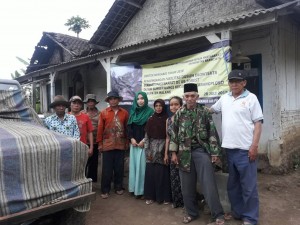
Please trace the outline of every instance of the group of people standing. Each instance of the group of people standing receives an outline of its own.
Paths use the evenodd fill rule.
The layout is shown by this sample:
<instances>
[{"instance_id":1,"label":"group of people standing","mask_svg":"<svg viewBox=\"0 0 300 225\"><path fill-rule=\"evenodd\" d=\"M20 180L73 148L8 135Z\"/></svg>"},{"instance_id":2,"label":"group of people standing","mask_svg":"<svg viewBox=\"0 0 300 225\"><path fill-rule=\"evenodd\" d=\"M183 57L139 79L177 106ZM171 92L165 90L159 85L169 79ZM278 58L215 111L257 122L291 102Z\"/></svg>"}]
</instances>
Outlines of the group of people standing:
<instances>
[{"instance_id":1,"label":"group of people standing","mask_svg":"<svg viewBox=\"0 0 300 225\"><path fill-rule=\"evenodd\" d=\"M169 134L167 134L170 127L171 117L168 123L168 115L166 105L163 99L158 99L154 101L154 111L148 104L148 98L145 92L140 92L136 93L130 113L130 118L128 124L128 136L131 142L130 151L129 178L129 192L137 198L141 198L146 200L146 204L150 205L154 202L168 204L172 202L174 207L183 207L183 203L178 172L178 168L173 164L169 165L169 153L168 149L169 143ZM182 99L179 97L173 97L169 100L172 107L171 112L175 113L179 109L182 104Z\"/></svg>"},{"instance_id":2,"label":"group of people standing","mask_svg":"<svg viewBox=\"0 0 300 225\"><path fill-rule=\"evenodd\" d=\"M44 123L47 128L56 132L64 134L72 137L81 141L89 146L88 154L89 158L86 167L86 176L96 182L97 180L98 156L98 146L96 140L96 136L97 130L94 128L98 126L98 119L100 111L97 109L96 104L99 103L96 99L96 96L93 94L88 94L84 101L78 96L72 96L69 101L70 102L66 101L64 97L60 95L55 96L53 101L49 107L54 109L55 113L49 117L45 118ZM86 109L82 110L83 104L86 104ZM69 108L69 113L65 113L67 108Z\"/></svg>"},{"instance_id":3,"label":"group of people standing","mask_svg":"<svg viewBox=\"0 0 300 225\"><path fill-rule=\"evenodd\" d=\"M102 152L101 198L108 199L111 189L112 180L116 194L122 195L124 191L123 183L125 150L130 148L129 165L129 178L128 191L137 198L145 199L148 206L154 202L166 204L172 203L174 207L184 207L186 212L182 222L186 224L199 217L199 213L196 196L197 192L197 181L200 185L202 193L210 209L213 220L210 224L219 225L225 224L225 220L233 218L242 220L242 225L257 225L259 206L257 188L256 184L258 143L260 138L263 116L261 108L256 96L245 89L246 83L246 72L241 70L232 70L228 76L228 83L231 91L223 95L210 109L196 102L199 98L197 85L193 83L185 83L183 98L176 96L169 99L169 109L172 114L169 118L167 107L163 99L155 99L153 108L148 105L148 98L146 93L141 91L136 93L131 109L129 113L118 105L123 98L113 91L109 92L105 100L110 106L100 112L94 107L98 102L93 94L89 94L83 102L79 96L74 96L70 99L71 111L68 115L63 113L68 105L62 96L56 96L50 106L57 113L45 119L46 126L50 129L79 139L89 145L89 154L90 158L87 165L87 176L97 180L97 174L89 171L97 171L94 163L98 157L98 150ZM225 149L227 157L229 173L228 186L228 194L231 205L231 213L225 215L221 204L215 179L213 163L218 163L222 154L221 147ZM211 114L222 112L222 146L220 143L217 131ZM87 103L87 110L81 111L82 103Z\"/></svg>"}]
</instances>

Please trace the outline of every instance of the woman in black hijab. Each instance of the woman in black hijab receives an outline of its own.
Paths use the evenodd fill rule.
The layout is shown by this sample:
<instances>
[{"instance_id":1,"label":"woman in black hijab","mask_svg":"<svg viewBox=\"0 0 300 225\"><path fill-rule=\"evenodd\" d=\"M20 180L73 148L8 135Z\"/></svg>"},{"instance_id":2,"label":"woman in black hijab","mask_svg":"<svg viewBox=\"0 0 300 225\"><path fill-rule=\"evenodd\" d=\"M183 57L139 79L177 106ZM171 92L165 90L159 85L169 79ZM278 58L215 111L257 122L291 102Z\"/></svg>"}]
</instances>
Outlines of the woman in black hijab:
<instances>
[{"instance_id":1,"label":"woman in black hijab","mask_svg":"<svg viewBox=\"0 0 300 225\"><path fill-rule=\"evenodd\" d=\"M166 136L166 121L168 117L166 108L165 103L162 99L157 99L154 103L154 109L155 113L149 118L147 124L145 128L146 133L145 138L146 167L145 177L144 196L146 200L146 204L150 204L155 201L161 203L168 204L171 200L170 178L168 166L164 164L164 159Z\"/></svg>"}]
</instances>

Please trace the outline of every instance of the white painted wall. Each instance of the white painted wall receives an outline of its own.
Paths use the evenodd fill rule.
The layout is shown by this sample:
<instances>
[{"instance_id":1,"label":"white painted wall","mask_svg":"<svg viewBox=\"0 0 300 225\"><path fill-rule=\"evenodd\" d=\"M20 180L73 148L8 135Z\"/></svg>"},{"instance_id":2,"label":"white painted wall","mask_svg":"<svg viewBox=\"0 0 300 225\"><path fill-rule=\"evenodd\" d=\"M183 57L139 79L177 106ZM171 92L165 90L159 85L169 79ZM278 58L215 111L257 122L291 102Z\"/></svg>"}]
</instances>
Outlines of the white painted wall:
<instances>
[{"instance_id":1,"label":"white painted wall","mask_svg":"<svg viewBox=\"0 0 300 225\"><path fill-rule=\"evenodd\" d=\"M85 84L85 96L91 93L96 94L98 102L99 100L100 102L95 106L100 110L101 110L107 107L107 103L103 100L106 98L107 94L107 76L106 72L100 63L96 66L91 66L89 72L84 76Z\"/></svg>"},{"instance_id":2,"label":"white painted wall","mask_svg":"<svg viewBox=\"0 0 300 225\"><path fill-rule=\"evenodd\" d=\"M299 25L295 24L292 20L289 20L286 16L280 20L278 25L279 43L279 62L278 66L280 69L281 74L280 79L280 85L281 111L297 110L300 109L300 102L296 100L300 100L300 89L299 80L300 75L299 66L300 62L299 53L300 38L299 33Z\"/></svg>"}]
</instances>

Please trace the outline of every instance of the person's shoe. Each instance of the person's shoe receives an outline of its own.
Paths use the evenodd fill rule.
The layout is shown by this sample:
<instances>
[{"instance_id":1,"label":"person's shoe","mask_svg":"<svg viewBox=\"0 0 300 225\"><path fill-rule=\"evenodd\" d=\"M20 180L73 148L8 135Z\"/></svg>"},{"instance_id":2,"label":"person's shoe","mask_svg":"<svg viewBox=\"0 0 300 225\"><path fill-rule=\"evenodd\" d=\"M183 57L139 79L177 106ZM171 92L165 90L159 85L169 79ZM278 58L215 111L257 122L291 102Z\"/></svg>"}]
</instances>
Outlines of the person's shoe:
<instances>
[{"instance_id":1,"label":"person's shoe","mask_svg":"<svg viewBox=\"0 0 300 225\"><path fill-rule=\"evenodd\" d=\"M109 195L108 193L105 193L101 194L101 196L102 199L106 199L110 196Z\"/></svg>"}]
</instances>

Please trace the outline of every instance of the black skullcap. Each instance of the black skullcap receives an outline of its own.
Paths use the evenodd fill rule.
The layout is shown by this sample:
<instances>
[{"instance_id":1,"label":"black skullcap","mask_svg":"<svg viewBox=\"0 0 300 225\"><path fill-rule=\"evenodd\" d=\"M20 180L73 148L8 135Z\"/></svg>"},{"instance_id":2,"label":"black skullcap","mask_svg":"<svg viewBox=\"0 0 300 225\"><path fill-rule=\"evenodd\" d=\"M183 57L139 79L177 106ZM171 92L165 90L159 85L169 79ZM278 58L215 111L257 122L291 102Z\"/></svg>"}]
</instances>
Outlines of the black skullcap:
<instances>
[{"instance_id":1,"label":"black skullcap","mask_svg":"<svg viewBox=\"0 0 300 225\"><path fill-rule=\"evenodd\" d=\"M189 92L198 92L198 89L197 84L193 83L188 83L184 84L184 93Z\"/></svg>"}]
</instances>

